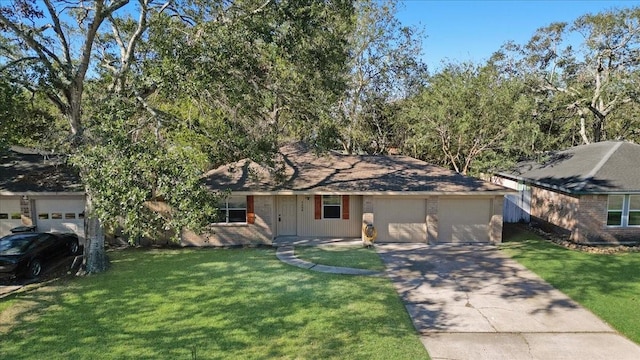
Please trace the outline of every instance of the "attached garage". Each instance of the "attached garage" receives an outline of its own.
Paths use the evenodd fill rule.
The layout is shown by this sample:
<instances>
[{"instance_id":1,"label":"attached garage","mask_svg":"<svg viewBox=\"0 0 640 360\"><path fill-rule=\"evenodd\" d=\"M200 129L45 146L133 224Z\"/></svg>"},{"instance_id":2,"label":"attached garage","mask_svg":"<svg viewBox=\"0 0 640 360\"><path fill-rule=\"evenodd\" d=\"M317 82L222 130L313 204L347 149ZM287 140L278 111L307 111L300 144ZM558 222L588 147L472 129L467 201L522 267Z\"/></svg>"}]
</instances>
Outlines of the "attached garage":
<instances>
[{"instance_id":1,"label":"attached garage","mask_svg":"<svg viewBox=\"0 0 640 360\"><path fill-rule=\"evenodd\" d=\"M74 232L84 239L84 188L76 171L65 163L66 157L50 153L42 153L36 150L18 147L13 147L8 151L0 153L0 237L9 234L12 228L20 226L36 226L37 231L48 232Z\"/></svg>"},{"instance_id":2,"label":"attached garage","mask_svg":"<svg viewBox=\"0 0 640 360\"><path fill-rule=\"evenodd\" d=\"M35 203L36 224L38 231L53 232L73 232L81 236L84 232L84 196L67 196L63 198L36 198Z\"/></svg>"},{"instance_id":3,"label":"attached garage","mask_svg":"<svg viewBox=\"0 0 640 360\"><path fill-rule=\"evenodd\" d=\"M20 201L18 197L0 197L0 237L10 233L10 229L18 226L22 226L23 224L21 220L22 216L21 217Z\"/></svg>"},{"instance_id":4,"label":"attached garage","mask_svg":"<svg viewBox=\"0 0 640 360\"><path fill-rule=\"evenodd\" d=\"M426 210L426 199L406 199L395 197L383 197L374 199L374 225L377 230L377 240L383 242L418 242L423 243L427 241Z\"/></svg>"},{"instance_id":5,"label":"attached garage","mask_svg":"<svg viewBox=\"0 0 640 360\"><path fill-rule=\"evenodd\" d=\"M441 198L438 205L438 242L449 243L463 243L486 242L490 242L490 235L489 231L492 214L492 200L484 198L461 198L453 199Z\"/></svg>"},{"instance_id":6,"label":"attached garage","mask_svg":"<svg viewBox=\"0 0 640 360\"><path fill-rule=\"evenodd\" d=\"M343 238L359 237L366 242L369 238L362 230L370 224L377 232L376 242L436 243L500 243L502 234L502 204L504 195L514 192L504 187L454 172L407 156L391 155L349 155L331 151L319 153L301 143L282 146L276 159L282 165L277 174L263 164L246 159L207 172L205 181L212 191L230 191L232 195L273 197L270 207L256 210L256 222L252 224L212 224L211 231L201 237L210 243L219 239L219 243L225 244L218 234L234 230L238 237L264 239L263 234L271 234L273 240L279 236ZM327 217L325 207L329 207L331 218ZM285 200L286 197L297 198L296 202ZM324 199L332 200L325 204Z\"/></svg>"}]
</instances>

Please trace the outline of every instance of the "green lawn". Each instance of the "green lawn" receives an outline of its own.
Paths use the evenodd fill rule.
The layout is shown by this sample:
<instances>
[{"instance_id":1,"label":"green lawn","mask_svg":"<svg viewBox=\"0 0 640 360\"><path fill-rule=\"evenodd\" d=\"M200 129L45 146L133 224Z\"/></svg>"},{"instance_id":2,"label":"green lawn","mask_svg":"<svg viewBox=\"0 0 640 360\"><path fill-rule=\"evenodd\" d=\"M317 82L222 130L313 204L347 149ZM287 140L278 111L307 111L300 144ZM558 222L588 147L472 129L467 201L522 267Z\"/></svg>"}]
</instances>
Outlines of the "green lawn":
<instances>
[{"instance_id":1,"label":"green lawn","mask_svg":"<svg viewBox=\"0 0 640 360\"><path fill-rule=\"evenodd\" d=\"M536 273L551 284L590 310L633 341L640 344L640 253L624 253L609 255L593 254L566 249L549 242L521 228L514 228L506 237L501 248L516 260Z\"/></svg>"},{"instance_id":2,"label":"green lawn","mask_svg":"<svg viewBox=\"0 0 640 360\"><path fill-rule=\"evenodd\" d=\"M279 262L272 249L238 249L228 250L194 249L190 250L129 250L110 253L112 267L107 273L64 281L12 297L0 300L0 357L6 359L258 359L423 359L428 357L401 302L388 279L381 277L364 277L324 274L296 268Z\"/></svg>"},{"instance_id":3,"label":"green lawn","mask_svg":"<svg viewBox=\"0 0 640 360\"><path fill-rule=\"evenodd\" d=\"M381 271L385 269L384 265L373 248L366 248L362 246L332 246L331 245L318 247L295 247L294 253L298 258L318 264L333 266L348 267Z\"/></svg>"}]
</instances>

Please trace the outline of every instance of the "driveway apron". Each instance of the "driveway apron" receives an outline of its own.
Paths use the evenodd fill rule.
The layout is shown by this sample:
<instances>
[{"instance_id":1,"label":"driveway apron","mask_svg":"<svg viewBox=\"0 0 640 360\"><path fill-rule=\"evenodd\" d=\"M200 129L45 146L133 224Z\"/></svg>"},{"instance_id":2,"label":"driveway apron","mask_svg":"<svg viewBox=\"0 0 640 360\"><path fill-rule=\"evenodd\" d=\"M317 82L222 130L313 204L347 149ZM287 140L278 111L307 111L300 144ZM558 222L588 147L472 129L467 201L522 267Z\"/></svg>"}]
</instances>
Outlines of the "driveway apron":
<instances>
[{"instance_id":1,"label":"driveway apron","mask_svg":"<svg viewBox=\"0 0 640 360\"><path fill-rule=\"evenodd\" d=\"M604 322L516 262L501 253L491 245L468 245L380 244L375 246L387 269L387 273L404 303L421 338L432 359L511 359L640 359L640 346L620 335Z\"/></svg>"}]
</instances>

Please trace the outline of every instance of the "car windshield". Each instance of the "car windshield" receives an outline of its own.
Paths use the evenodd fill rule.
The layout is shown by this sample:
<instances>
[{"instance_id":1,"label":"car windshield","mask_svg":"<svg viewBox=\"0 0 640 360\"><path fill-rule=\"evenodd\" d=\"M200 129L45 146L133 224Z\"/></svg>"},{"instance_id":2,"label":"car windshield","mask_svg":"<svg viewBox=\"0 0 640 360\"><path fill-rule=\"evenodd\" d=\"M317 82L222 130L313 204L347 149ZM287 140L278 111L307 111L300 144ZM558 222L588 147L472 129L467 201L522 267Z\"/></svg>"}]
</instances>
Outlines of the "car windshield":
<instances>
[{"instance_id":1,"label":"car windshield","mask_svg":"<svg viewBox=\"0 0 640 360\"><path fill-rule=\"evenodd\" d=\"M0 255L20 255L24 253L27 249L31 243L34 238L33 236L29 236L13 235L15 236L10 236L0 239Z\"/></svg>"}]
</instances>

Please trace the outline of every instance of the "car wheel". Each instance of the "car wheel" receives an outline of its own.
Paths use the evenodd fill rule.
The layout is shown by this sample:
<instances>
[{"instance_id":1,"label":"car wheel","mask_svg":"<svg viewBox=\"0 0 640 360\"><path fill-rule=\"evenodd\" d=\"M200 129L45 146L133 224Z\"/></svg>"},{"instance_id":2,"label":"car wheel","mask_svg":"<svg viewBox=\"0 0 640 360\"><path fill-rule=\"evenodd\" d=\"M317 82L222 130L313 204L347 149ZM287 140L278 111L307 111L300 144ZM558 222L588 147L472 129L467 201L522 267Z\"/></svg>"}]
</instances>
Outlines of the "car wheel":
<instances>
[{"instance_id":1,"label":"car wheel","mask_svg":"<svg viewBox=\"0 0 640 360\"><path fill-rule=\"evenodd\" d=\"M41 262L37 259L33 259L29 265L28 270L28 274L27 272L28 277L32 278L36 278L37 277L41 274L42 270L42 266Z\"/></svg>"},{"instance_id":2,"label":"car wheel","mask_svg":"<svg viewBox=\"0 0 640 360\"><path fill-rule=\"evenodd\" d=\"M80 248L77 240L72 240L69 244L69 253L72 255L76 255L79 251Z\"/></svg>"}]
</instances>

